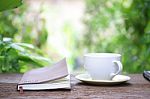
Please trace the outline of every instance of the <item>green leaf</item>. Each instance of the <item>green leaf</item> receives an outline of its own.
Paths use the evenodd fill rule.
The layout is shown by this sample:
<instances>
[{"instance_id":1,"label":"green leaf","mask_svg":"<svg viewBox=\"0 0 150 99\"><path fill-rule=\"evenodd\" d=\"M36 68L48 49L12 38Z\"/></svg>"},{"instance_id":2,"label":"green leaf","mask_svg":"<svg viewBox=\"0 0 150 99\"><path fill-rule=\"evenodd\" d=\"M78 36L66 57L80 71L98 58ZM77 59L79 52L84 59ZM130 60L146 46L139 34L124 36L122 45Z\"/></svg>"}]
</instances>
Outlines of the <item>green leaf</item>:
<instances>
[{"instance_id":1,"label":"green leaf","mask_svg":"<svg viewBox=\"0 0 150 99\"><path fill-rule=\"evenodd\" d=\"M14 43L14 44L24 47L32 49L34 49L34 46L32 44L22 43Z\"/></svg>"},{"instance_id":2,"label":"green leaf","mask_svg":"<svg viewBox=\"0 0 150 99\"><path fill-rule=\"evenodd\" d=\"M39 56L35 56L30 54L24 53L19 53L19 60L32 63L36 64L38 66L44 66L49 64L52 62L47 58L46 58Z\"/></svg>"},{"instance_id":3,"label":"green leaf","mask_svg":"<svg viewBox=\"0 0 150 99\"><path fill-rule=\"evenodd\" d=\"M3 60L4 60L4 56L0 56L0 61Z\"/></svg>"},{"instance_id":4,"label":"green leaf","mask_svg":"<svg viewBox=\"0 0 150 99\"><path fill-rule=\"evenodd\" d=\"M35 61L36 62L44 64L43 65L47 63L51 63L51 61L47 58L39 56L33 56L32 54L31 59Z\"/></svg>"},{"instance_id":5,"label":"green leaf","mask_svg":"<svg viewBox=\"0 0 150 99\"><path fill-rule=\"evenodd\" d=\"M22 5L22 0L0 0L0 11L8 10L11 9L16 8L21 5Z\"/></svg>"},{"instance_id":6,"label":"green leaf","mask_svg":"<svg viewBox=\"0 0 150 99\"><path fill-rule=\"evenodd\" d=\"M10 46L15 49L21 52L25 52L25 49L22 47L14 43L13 42Z\"/></svg>"}]
</instances>

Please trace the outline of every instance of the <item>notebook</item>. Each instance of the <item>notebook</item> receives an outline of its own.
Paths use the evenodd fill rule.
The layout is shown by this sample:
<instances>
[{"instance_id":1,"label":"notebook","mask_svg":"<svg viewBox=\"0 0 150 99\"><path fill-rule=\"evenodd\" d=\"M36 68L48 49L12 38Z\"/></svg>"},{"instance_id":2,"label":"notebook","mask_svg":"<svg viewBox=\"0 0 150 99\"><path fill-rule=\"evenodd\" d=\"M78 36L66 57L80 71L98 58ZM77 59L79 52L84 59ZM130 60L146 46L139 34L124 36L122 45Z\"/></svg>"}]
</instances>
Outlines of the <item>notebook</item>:
<instances>
[{"instance_id":1,"label":"notebook","mask_svg":"<svg viewBox=\"0 0 150 99\"><path fill-rule=\"evenodd\" d=\"M66 59L65 58L56 63L51 66L48 66L41 68L31 70L25 73L24 74L20 81L17 85L17 90L21 92L22 94L23 90L41 90L58 89L71 89L70 80L70 74L69 76L66 62Z\"/></svg>"}]
</instances>

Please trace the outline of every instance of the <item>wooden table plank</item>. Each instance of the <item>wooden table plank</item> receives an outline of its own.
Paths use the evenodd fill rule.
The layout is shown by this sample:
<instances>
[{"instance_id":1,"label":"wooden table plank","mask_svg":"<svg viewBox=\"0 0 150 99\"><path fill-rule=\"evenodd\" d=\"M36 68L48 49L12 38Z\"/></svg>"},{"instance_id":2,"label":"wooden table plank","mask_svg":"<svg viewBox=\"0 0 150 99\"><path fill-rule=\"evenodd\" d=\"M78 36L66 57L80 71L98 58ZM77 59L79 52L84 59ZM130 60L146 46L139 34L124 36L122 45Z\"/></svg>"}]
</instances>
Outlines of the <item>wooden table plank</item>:
<instances>
[{"instance_id":1,"label":"wooden table plank","mask_svg":"<svg viewBox=\"0 0 150 99\"><path fill-rule=\"evenodd\" d=\"M41 99L50 98L72 98L96 98L115 99L119 99L121 98L126 99L130 98L139 99L139 98L144 99L148 99L150 96L150 82L146 81L142 76L141 74L135 74L129 75L131 78L131 80L127 83L121 85L111 86L98 86L86 85L74 78L74 76L71 77L72 90L71 91L65 90L56 90L38 91L25 91L24 94L19 94L19 93L16 89L17 82L19 81L22 75L23 74L0 74L0 99L5 98L25 98L23 99L30 98L32 99L37 98L35 99L43 98Z\"/></svg>"}]
</instances>

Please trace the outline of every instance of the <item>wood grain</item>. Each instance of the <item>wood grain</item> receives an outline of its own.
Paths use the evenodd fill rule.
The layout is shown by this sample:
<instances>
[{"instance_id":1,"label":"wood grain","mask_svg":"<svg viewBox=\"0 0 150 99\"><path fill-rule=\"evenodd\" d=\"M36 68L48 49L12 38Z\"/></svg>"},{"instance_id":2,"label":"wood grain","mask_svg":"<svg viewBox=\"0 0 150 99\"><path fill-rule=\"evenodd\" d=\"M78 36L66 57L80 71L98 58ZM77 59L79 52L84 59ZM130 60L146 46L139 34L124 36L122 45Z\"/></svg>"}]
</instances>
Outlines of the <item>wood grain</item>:
<instances>
[{"instance_id":1,"label":"wood grain","mask_svg":"<svg viewBox=\"0 0 150 99\"><path fill-rule=\"evenodd\" d=\"M49 99L58 98L62 99L63 98L67 99L74 98L85 99L83 98L90 99L94 98L101 99L99 98L110 99L149 99L150 95L150 82L146 81L143 77L142 74L133 74L129 75L131 78L131 80L127 83L119 85L111 86L97 86L87 85L75 79L73 75L71 77L72 90L71 91L67 90L55 90L37 91L25 91L24 94L19 94L19 93L16 89L17 81L18 83L20 79L22 75L23 74L0 74L0 99L6 98L10 99L9 98L13 99L14 98L24 99L28 98L32 99L36 98L37 99Z\"/></svg>"}]
</instances>

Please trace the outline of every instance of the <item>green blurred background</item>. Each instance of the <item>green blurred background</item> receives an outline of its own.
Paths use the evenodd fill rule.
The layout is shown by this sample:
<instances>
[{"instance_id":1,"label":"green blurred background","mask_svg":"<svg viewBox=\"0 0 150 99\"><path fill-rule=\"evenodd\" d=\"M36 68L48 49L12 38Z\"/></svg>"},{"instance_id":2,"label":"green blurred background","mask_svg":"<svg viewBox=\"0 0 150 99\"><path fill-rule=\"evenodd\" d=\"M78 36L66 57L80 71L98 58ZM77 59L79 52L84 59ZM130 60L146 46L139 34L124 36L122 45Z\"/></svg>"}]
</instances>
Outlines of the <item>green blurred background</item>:
<instances>
[{"instance_id":1,"label":"green blurred background","mask_svg":"<svg viewBox=\"0 0 150 99\"><path fill-rule=\"evenodd\" d=\"M24 0L22 5L18 8L4 11L0 12L0 72L25 72L30 69L45 66L56 62L66 56L69 69L70 72L79 71L83 71L83 55L86 53L95 52L99 53L104 52L109 52L118 53L122 54L123 70L124 73L141 73L145 70L150 70L150 0ZM19 0L12 0L16 4ZM0 3L2 4L3 0Z\"/></svg>"}]
</instances>

